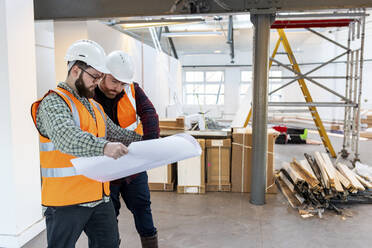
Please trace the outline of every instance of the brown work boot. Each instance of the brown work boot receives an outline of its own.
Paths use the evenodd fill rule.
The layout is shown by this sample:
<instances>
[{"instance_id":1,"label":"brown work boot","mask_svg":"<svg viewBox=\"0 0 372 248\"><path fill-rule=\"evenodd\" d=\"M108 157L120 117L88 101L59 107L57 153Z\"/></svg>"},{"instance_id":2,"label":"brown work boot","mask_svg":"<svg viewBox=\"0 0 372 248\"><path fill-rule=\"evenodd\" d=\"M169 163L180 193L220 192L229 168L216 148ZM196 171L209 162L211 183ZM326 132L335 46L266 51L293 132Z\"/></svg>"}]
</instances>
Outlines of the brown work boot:
<instances>
[{"instance_id":1,"label":"brown work boot","mask_svg":"<svg viewBox=\"0 0 372 248\"><path fill-rule=\"evenodd\" d=\"M141 237L142 248L158 248L158 237L157 232L155 235L147 237Z\"/></svg>"}]
</instances>

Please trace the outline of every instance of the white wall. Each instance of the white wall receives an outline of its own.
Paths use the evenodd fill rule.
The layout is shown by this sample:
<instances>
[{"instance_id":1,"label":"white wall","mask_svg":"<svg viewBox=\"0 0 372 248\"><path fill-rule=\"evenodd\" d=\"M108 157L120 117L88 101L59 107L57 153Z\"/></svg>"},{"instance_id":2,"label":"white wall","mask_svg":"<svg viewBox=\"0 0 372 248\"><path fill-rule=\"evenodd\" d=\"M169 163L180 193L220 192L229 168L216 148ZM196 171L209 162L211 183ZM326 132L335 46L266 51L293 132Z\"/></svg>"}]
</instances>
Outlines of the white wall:
<instances>
[{"instance_id":1,"label":"white wall","mask_svg":"<svg viewBox=\"0 0 372 248\"><path fill-rule=\"evenodd\" d=\"M56 65L57 80L64 80L67 73L66 64L63 58L67 49L75 40L88 38L95 41L101 45L105 50L107 54L115 50L123 50L132 55L135 65L135 70L134 81L138 82L152 102L161 118L167 117L167 105L174 104L170 92L170 87L180 94L182 82L181 77L181 67L179 61L163 53L158 53L155 49L144 44L103 24L98 21L85 21L81 22L56 22L54 26L55 33Z\"/></svg>"},{"instance_id":2,"label":"white wall","mask_svg":"<svg viewBox=\"0 0 372 248\"><path fill-rule=\"evenodd\" d=\"M40 98L50 89L54 89L56 86L56 78L55 59L54 26L53 21L39 21L35 23L35 46L36 50L37 88L37 97Z\"/></svg>"},{"instance_id":3,"label":"white wall","mask_svg":"<svg viewBox=\"0 0 372 248\"><path fill-rule=\"evenodd\" d=\"M37 96L37 91L35 57L35 43L33 7L33 1L29 0L14 1L10 0L0 1L0 77L2 81L0 85L0 113L3 119L0 123L0 127L3 133L0 142L0 155L2 162L0 169L0 179L2 200L0 206L0 247L20 247L39 233L46 227L42 217L41 204L39 155L37 134L30 113L30 106Z\"/></svg>"},{"instance_id":4,"label":"white wall","mask_svg":"<svg viewBox=\"0 0 372 248\"><path fill-rule=\"evenodd\" d=\"M55 51L55 59L56 81L61 82L65 80L67 75L67 64L64 59L64 57L69 46L76 41L82 39L88 39L87 24L84 20L84 22L60 21L62 22L54 22L54 29Z\"/></svg>"}]
</instances>

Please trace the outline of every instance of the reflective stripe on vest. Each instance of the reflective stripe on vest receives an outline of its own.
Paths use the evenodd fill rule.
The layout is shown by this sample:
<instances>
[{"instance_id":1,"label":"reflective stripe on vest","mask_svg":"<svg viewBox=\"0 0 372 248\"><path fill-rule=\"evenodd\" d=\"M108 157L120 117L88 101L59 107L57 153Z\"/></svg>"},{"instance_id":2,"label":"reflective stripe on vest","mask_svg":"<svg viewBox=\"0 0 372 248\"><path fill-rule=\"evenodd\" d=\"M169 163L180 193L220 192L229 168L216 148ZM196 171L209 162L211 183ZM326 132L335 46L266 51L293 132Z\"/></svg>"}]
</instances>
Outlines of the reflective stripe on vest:
<instances>
[{"instance_id":1,"label":"reflective stripe on vest","mask_svg":"<svg viewBox=\"0 0 372 248\"><path fill-rule=\"evenodd\" d=\"M75 105L75 104L71 98L66 94L62 91L57 88L57 89L54 90L59 92L57 93L59 93L65 96L70 102L71 108L73 119L76 125L76 126L80 127L80 119L78 111L76 106Z\"/></svg>"},{"instance_id":2,"label":"reflective stripe on vest","mask_svg":"<svg viewBox=\"0 0 372 248\"><path fill-rule=\"evenodd\" d=\"M54 144L52 142L42 143L40 141L39 148L40 146L40 151L46 152L47 151L54 151L55 149Z\"/></svg>"},{"instance_id":3,"label":"reflective stripe on vest","mask_svg":"<svg viewBox=\"0 0 372 248\"><path fill-rule=\"evenodd\" d=\"M136 112L136 105L135 98L133 96L132 88L131 84L125 84L124 89L124 90L134 109Z\"/></svg>"},{"instance_id":4,"label":"reflective stripe on vest","mask_svg":"<svg viewBox=\"0 0 372 248\"><path fill-rule=\"evenodd\" d=\"M42 177L66 177L75 176L79 175L74 167L67 167L63 168L41 168L41 173Z\"/></svg>"},{"instance_id":5,"label":"reflective stripe on vest","mask_svg":"<svg viewBox=\"0 0 372 248\"><path fill-rule=\"evenodd\" d=\"M125 93L127 96L132 105L133 109L134 107L135 112L137 112L136 107L135 97L133 97L132 86L133 85L133 89L134 87L134 85L133 84L129 84L125 84L124 89ZM124 127L127 129L133 131L138 127L139 121L138 115L136 115L136 122L135 122L127 127Z\"/></svg>"},{"instance_id":6,"label":"reflective stripe on vest","mask_svg":"<svg viewBox=\"0 0 372 248\"><path fill-rule=\"evenodd\" d=\"M93 100L91 101L99 111L101 114L104 120L106 126L107 126L105 116L105 114L99 106L99 104L95 101ZM107 135L107 127L105 130L105 136L102 138L106 139Z\"/></svg>"},{"instance_id":7,"label":"reflective stripe on vest","mask_svg":"<svg viewBox=\"0 0 372 248\"><path fill-rule=\"evenodd\" d=\"M124 128L132 131L134 131L138 126L138 119L137 121L130 125L130 126Z\"/></svg>"}]
</instances>

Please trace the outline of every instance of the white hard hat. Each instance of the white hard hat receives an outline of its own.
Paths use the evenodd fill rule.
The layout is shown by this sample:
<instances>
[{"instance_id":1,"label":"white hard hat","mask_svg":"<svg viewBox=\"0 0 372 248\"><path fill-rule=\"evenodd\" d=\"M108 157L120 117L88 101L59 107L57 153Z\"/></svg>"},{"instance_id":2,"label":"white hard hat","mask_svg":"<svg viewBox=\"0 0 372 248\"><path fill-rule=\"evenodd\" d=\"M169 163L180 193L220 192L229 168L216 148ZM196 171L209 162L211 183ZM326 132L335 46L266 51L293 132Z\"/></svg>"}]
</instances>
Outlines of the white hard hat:
<instances>
[{"instance_id":1,"label":"white hard hat","mask_svg":"<svg viewBox=\"0 0 372 248\"><path fill-rule=\"evenodd\" d=\"M89 40L78 40L69 47L65 56L65 60L68 62L75 61L82 61L86 63L86 64L103 73L108 73L107 69L105 66L105 59L106 55L104 49L97 43L93 41Z\"/></svg>"},{"instance_id":2,"label":"white hard hat","mask_svg":"<svg viewBox=\"0 0 372 248\"><path fill-rule=\"evenodd\" d=\"M134 72L134 67L132 59L130 55L122 51L118 50L110 53L106 58L106 67L111 75L116 79L122 82L127 83L132 83Z\"/></svg>"}]
</instances>

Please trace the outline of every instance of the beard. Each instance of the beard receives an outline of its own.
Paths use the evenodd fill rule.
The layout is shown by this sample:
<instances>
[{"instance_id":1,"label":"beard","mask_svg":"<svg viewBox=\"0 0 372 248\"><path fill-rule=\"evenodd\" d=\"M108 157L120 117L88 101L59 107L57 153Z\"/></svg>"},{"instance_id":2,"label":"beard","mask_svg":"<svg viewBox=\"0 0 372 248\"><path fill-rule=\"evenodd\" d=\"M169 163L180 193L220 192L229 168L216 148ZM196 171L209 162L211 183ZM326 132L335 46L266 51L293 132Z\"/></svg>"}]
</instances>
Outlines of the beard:
<instances>
[{"instance_id":1,"label":"beard","mask_svg":"<svg viewBox=\"0 0 372 248\"><path fill-rule=\"evenodd\" d=\"M93 98L95 96L95 92L94 88L91 90L85 86L85 83L83 79L82 78L83 74L82 72L79 76L79 77L75 82L75 86L77 90L80 97Z\"/></svg>"}]
</instances>

